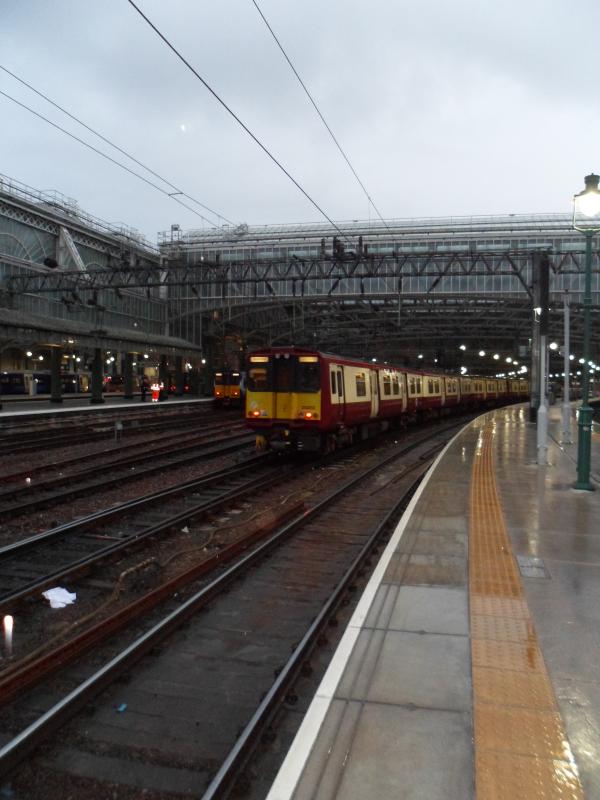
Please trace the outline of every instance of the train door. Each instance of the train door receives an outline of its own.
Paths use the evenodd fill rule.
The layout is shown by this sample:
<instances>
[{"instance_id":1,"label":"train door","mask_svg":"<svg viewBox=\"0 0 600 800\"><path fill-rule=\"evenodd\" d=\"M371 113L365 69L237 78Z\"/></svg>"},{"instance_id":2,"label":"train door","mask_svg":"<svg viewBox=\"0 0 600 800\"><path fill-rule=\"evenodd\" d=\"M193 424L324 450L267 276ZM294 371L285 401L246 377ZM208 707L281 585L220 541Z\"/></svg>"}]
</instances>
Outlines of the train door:
<instances>
[{"instance_id":1,"label":"train door","mask_svg":"<svg viewBox=\"0 0 600 800\"><path fill-rule=\"evenodd\" d=\"M379 412L379 404L378 381L377 370L369 370L370 383L371 403L371 417L373 418L377 416Z\"/></svg>"},{"instance_id":2,"label":"train door","mask_svg":"<svg viewBox=\"0 0 600 800\"><path fill-rule=\"evenodd\" d=\"M274 417L277 419L292 419L292 394L294 382L294 361L290 358L276 358L273 361L273 374L274 402Z\"/></svg>"},{"instance_id":3,"label":"train door","mask_svg":"<svg viewBox=\"0 0 600 800\"><path fill-rule=\"evenodd\" d=\"M330 374L330 386L331 408L331 415L332 421L340 423L344 422L344 392L342 371L342 367L331 363L329 368Z\"/></svg>"}]
</instances>

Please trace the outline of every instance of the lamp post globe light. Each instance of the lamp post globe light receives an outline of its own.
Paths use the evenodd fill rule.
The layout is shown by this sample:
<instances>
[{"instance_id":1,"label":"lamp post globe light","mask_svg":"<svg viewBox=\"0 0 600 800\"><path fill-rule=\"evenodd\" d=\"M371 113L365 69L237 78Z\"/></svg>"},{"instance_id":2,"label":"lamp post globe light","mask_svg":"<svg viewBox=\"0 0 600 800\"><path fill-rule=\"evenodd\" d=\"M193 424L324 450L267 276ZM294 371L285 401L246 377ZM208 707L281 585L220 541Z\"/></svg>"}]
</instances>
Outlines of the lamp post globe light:
<instances>
[{"instance_id":1,"label":"lamp post globe light","mask_svg":"<svg viewBox=\"0 0 600 800\"><path fill-rule=\"evenodd\" d=\"M585 189L573 197L573 228L584 234L586 243L585 252L585 276L583 306L584 318L582 402L579 412L578 433L577 480L574 488L589 491L595 489L590 481L591 442L592 424L592 409L589 404L591 317L591 284L592 240L594 235L600 232L600 192L599 187L600 176L591 174L585 177Z\"/></svg>"}]
</instances>

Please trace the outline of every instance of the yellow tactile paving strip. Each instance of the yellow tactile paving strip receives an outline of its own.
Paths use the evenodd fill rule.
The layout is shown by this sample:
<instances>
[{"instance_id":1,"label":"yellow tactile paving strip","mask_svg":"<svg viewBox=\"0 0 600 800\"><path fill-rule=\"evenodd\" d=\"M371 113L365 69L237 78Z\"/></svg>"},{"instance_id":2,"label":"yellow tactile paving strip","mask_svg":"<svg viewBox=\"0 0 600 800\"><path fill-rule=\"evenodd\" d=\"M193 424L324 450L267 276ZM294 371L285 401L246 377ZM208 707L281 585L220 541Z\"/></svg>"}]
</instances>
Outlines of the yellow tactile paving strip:
<instances>
[{"instance_id":1,"label":"yellow tactile paving strip","mask_svg":"<svg viewBox=\"0 0 600 800\"><path fill-rule=\"evenodd\" d=\"M505 524L493 467L493 429L490 423L482 428L473 467L470 501L469 562L470 617L474 710L476 790L477 800L579 800L584 794L551 683L539 645Z\"/></svg>"}]
</instances>

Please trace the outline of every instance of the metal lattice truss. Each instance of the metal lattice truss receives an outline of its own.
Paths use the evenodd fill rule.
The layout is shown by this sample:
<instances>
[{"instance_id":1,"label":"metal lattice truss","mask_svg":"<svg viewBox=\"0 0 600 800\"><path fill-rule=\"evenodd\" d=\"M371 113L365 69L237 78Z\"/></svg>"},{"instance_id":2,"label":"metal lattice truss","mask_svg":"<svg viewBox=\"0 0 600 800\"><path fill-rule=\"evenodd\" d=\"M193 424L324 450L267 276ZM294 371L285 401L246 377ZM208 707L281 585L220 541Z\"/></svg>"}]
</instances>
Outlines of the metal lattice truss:
<instances>
[{"instance_id":1,"label":"metal lattice truss","mask_svg":"<svg viewBox=\"0 0 600 800\"><path fill-rule=\"evenodd\" d=\"M423 348L440 359L440 365L455 366L457 345L463 340L486 349L505 351L526 347L532 330L532 261L534 250L492 252L385 255L366 258L258 260L230 263L200 261L194 264L170 263L162 266L118 267L85 273L73 270L45 270L7 278L3 290L9 294L77 293L84 302L90 291L168 286L170 319L173 324L194 314L205 317L204 333L220 337L235 332L249 346L266 342L306 344L337 352L394 359L399 352L412 359ZM582 335L579 308L583 283L583 255L577 251L548 255L550 274L550 334L561 338L563 290L570 291L572 310L572 336L575 343ZM593 259L594 315L598 310L600 260L596 252ZM598 352L598 333L593 325L593 354Z\"/></svg>"},{"instance_id":2,"label":"metal lattice truss","mask_svg":"<svg viewBox=\"0 0 600 800\"><path fill-rule=\"evenodd\" d=\"M41 270L36 274L13 276L8 279L4 289L16 294L54 292L88 287L92 289L164 286L187 286L209 308L224 303L244 302L263 296L293 297L310 296L321 293L328 297L350 294L370 294L374 291L402 292L406 280L421 279L418 294L444 293L448 291L448 282L455 278L471 279L461 290L467 293L500 294L507 292L524 292L530 296L532 251L519 250L495 253L449 254L445 253L385 255L370 258L259 260L229 263L203 261L193 264L171 262L166 265L126 266L119 264L109 269L100 269L84 276L72 270ZM568 252L549 256L549 266L554 279L551 291L562 291L565 287L560 279L570 275L583 276L583 259L580 253ZM594 254L593 272L599 273L598 253ZM386 284L364 284L368 279L376 279ZM477 278L489 279L479 286L471 280ZM504 278L509 279L504 286L496 282ZM570 289L581 291L579 286Z\"/></svg>"}]
</instances>

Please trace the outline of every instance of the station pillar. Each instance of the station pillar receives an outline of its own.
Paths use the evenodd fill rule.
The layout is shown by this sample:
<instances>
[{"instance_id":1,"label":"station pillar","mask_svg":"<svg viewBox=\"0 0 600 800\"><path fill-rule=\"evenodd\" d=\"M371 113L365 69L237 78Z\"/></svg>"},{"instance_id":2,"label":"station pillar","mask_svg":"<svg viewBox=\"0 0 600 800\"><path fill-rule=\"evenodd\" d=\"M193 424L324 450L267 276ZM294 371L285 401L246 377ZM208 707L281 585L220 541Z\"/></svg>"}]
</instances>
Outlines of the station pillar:
<instances>
[{"instance_id":1,"label":"station pillar","mask_svg":"<svg viewBox=\"0 0 600 800\"><path fill-rule=\"evenodd\" d=\"M51 390L50 403L62 403L61 367L62 355L63 352L61 347L51 347Z\"/></svg>"},{"instance_id":2,"label":"station pillar","mask_svg":"<svg viewBox=\"0 0 600 800\"><path fill-rule=\"evenodd\" d=\"M133 354L128 352L122 354L122 366L124 381L124 399L133 399L134 394L133 375Z\"/></svg>"},{"instance_id":3,"label":"station pillar","mask_svg":"<svg viewBox=\"0 0 600 800\"><path fill-rule=\"evenodd\" d=\"M92 374L91 391L90 404L101 404L105 402L102 395L103 383L103 361L101 348L94 348L94 358L92 364Z\"/></svg>"},{"instance_id":4,"label":"station pillar","mask_svg":"<svg viewBox=\"0 0 600 800\"><path fill-rule=\"evenodd\" d=\"M184 395L184 385L183 362L183 357L179 355L175 357L175 387L176 385L175 396L180 397Z\"/></svg>"},{"instance_id":5,"label":"station pillar","mask_svg":"<svg viewBox=\"0 0 600 800\"><path fill-rule=\"evenodd\" d=\"M160 399L165 401L168 397L169 385L169 379L167 363L167 359L166 355L161 355L159 365L159 381L164 387L161 391Z\"/></svg>"},{"instance_id":6,"label":"station pillar","mask_svg":"<svg viewBox=\"0 0 600 800\"><path fill-rule=\"evenodd\" d=\"M189 394L194 397L201 397L200 384L200 380L199 371L197 367L193 367L188 374L189 388Z\"/></svg>"}]
</instances>

